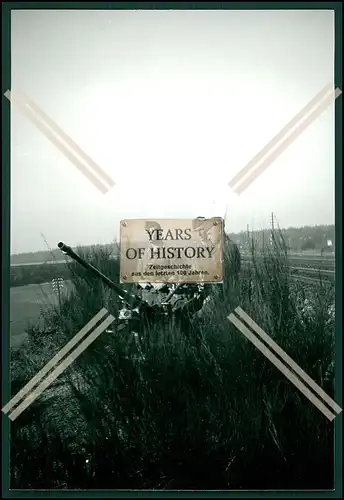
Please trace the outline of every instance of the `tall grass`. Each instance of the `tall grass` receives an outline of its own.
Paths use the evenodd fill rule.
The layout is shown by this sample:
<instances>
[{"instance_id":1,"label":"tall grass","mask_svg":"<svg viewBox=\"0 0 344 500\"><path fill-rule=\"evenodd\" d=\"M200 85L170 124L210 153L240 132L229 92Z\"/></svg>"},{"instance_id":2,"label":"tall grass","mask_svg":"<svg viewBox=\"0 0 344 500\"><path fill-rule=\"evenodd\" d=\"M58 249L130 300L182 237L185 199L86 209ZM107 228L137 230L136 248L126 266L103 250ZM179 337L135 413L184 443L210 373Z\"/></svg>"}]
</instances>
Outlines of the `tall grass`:
<instances>
[{"instance_id":1,"label":"tall grass","mask_svg":"<svg viewBox=\"0 0 344 500\"><path fill-rule=\"evenodd\" d=\"M329 395L333 397L333 367L334 321L329 307L334 303L332 288L325 284L307 287L291 279L283 242L275 241L272 249L266 251L263 259L257 259L252 245L253 267L237 281L231 272L230 254L226 253L224 286L215 287L212 299L194 324L193 336L175 327L154 327L145 332L138 352L137 342L124 331L103 333L44 394L11 424L11 488L130 489L327 489L333 488L333 425L260 353L244 337L227 319L228 314L239 304ZM45 311L45 330L32 329L27 350L12 357L12 393L16 393L70 338L104 306L116 316L119 305L116 296L74 263L69 267L75 290L57 306ZM118 283L119 266L105 251L90 249L84 257Z\"/></svg>"}]
</instances>

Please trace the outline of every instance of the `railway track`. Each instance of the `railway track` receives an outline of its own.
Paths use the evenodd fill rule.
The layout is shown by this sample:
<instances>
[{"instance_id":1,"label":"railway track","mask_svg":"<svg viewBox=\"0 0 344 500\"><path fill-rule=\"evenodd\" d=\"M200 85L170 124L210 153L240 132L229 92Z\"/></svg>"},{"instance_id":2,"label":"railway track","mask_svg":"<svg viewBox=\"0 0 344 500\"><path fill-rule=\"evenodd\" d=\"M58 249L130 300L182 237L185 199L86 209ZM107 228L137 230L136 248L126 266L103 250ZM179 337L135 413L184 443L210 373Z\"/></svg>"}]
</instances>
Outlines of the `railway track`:
<instances>
[{"instance_id":1,"label":"railway track","mask_svg":"<svg viewBox=\"0 0 344 500\"><path fill-rule=\"evenodd\" d=\"M313 267L317 266L323 268L333 268L335 265L335 259L333 256L324 258L325 257L315 256L311 257L311 258L304 256L287 255L287 258L290 264L294 263L295 265L302 266L313 266ZM251 255L246 254L242 254L242 261L251 261L252 259ZM259 261L265 258L263 255L255 254L255 260Z\"/></svg>"},{"instance_id":2,"label":"railway track","mask_svg":"<svg viewBox=\"0 0 344 500\"><path fill-rule=\"evenodd\" d=\"M291 278L296 281L299 281L310 284L318 284L321 282L331 284L333 283L334 279L332 280L315 277L306 276L302 275L291 275Z\"/></svg>"},{"instance_id":3,"label":"railway track","mask_svg":"<svg viewBox=\"0 0 344 500\"><path fill-rule=\"evenodd\" d=\"M292 280L302 282L306 284L316 284L325 283L331 285L335 284L334 283L334 277L333 279L329 279L322 277L314 277L305 275L291 274L290 277ZM248 278L248 277L244 275L244 278Z\"/></svg>"},{"instance_id":4,"label":"railway track","mask_svg":"<svg viewBox=\"0 0 344 500\"><path fill-rule=\"evenodd\" d=\"M331 269L327 268L318 268L302 266L293 266L292 264L289 268L291 278L296 281L301 281L305 283L313 283L315 284L321 282L333 283L335 279L335 272L334 265ZM252 262L247 259L242 261L242 268L247 272L252 266Z\"/></svg>"}]
</instances>

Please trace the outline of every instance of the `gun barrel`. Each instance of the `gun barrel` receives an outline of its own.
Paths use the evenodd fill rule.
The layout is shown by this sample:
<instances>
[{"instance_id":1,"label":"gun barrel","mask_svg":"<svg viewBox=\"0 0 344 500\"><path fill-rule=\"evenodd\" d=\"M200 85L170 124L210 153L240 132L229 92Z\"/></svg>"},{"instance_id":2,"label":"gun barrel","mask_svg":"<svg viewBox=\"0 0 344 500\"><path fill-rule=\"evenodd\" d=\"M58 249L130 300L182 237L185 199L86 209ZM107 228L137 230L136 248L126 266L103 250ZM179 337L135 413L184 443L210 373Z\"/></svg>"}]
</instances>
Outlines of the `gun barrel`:
<instances>
[{"instance_id":1,"label":"gun barrel","mask_svg":"<svg viewBox=\"0 0 344 500\"><path fill-rule=\"evenodd\" d=\"M62 252L71 258L104 282L107 286L113 290L123 299L131 299L131 301L142 302L137 296L133 295L116 284L106 276L93 266L87 262L81 257L69 246L62 242L58 242L58 247Z\"/></svg>"}]
</instances>

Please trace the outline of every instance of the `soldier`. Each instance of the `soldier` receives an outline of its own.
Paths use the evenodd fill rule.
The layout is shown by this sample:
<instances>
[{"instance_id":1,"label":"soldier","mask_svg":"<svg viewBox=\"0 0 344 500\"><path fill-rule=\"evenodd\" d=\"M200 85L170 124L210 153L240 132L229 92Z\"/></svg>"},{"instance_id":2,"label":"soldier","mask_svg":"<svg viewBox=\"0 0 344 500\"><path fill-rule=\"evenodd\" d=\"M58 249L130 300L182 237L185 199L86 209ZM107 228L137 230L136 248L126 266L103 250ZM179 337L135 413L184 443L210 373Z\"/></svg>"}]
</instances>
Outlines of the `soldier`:
<instances>
[{"instance_id":1,"label":"soldier","mask_svg":"<svg viewBox=\"0 0 344 500\"><path fill-rule=\"evenodd\" d=\"M215 247L215 252L219 251L219 245L221 245L221 234L218 229L214 224L214 219L207 219L201 216L196 217L198 218L192 220L192 227L193 233L197 235L197 241L195 238L194 241L195 246L199 245L200 242L203 247ZM199 266L199 261L194 261L193 266L195 271L201 270L196 268Z\"/></svg>"},{"instance_id":2,"label":"soldier","mask_svg":"<svg viewBox=\"0 0 344 500\"><path fill-rule=\"evenodd\" d=\"M232 240L230 238L227 234L224 234L224 257L228 260L230 271L230 276L236 276L236 277L240 274L241 268L241 255L238 247L236 243Z\"/></svg>"},{"instance_id":3,"label":"soldier","mask_svg":"<svg viewBox=\"0 0 344 500\"><path fill-rule=\"evenodd\" d=\"M229 276L237 276L240 274L241 266L241 255L238 247L225 232L225 227L223 227L222 241L224 258L229 266ZM214 230L215 237L210 234L214 227L212 219L206 219L203 217L198 217L193 220L193 228L200 235L202 244L210 244L214 246L221 244L221 236L218 231Z\"/></svg>"},{"instance_id":4,"label":"soldier","mask_svg":"<svg viewBox=\"0 0 344 500\"><path fill-rule=\"evenodd\" d=\"M214 221L211 219L206 219L200 216L193 220L192 225L193 230L198 233L201 241L202 245L206 246L207 245L211 245L215 246L219 244L221 240L221 236L214 225Z\"/></svg>"},{"instance_id":5,"label":"soldier","mask_svg":"<svg viewBox=\"0 0 344 500\"><path fill-rule=\"evenodd\" d=\"M240 292L240 282L241 260L241 255L237 245L228 235L224 233L224 282L222 288L222 298L228 303L230 312L239 304Z\"/></svg>"},{"instance_id":6,"label":"soldier","mask_svg":"<svg viewBox=\"0 0 344 500\"><path fill-rule=\"evenodd\" d=\"M222 285L211 285L212 289L212 292L205 303L198 316L202 316L207 310L211 311L215 306L219 297L229 311L231 311L239 304L240 286L240 281L239 281L241 266L241 257L239 249L235 242L225 233L225 229L223 227L222 243L223 247L224 281ZM202 221L200 217L194 221L197 227L197 221ZM203 229L207 230L207 228L203 225Z\"/></svg>"}]
</instances>

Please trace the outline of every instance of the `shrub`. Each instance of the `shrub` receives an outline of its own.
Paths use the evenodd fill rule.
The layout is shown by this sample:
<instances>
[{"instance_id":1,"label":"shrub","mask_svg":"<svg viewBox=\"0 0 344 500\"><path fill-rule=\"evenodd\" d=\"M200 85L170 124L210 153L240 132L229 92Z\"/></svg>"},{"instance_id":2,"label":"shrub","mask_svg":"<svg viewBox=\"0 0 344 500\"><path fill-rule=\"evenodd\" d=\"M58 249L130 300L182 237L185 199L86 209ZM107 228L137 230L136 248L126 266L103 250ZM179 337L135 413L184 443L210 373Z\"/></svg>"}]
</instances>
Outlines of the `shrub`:
<instances>
[{"instance_id":1,"label":"shrub","mask_svg":"<svg viewBox=\"0 0 344 500\"><path fill-rule=\"evenodd\" d=\"M214 290L213 299L194 325L196 335L188 335L176 327L162 330L157 327L146 331L140 347L142 356L137 355L137 346L125 332L104 332L39 399L11 424L11 487L30 489L325 489L333 489L333 426L226 318L238 303L329 395L333 396L333 359L334 325L331 306L334 302L333 289L325 284L306 286L291 280L284 242L275 242L274 247L258 259L252 246L253 265L241 278L239 284L233 281L227 255L225 283ZM44 313L45 329L39 334L32 329L28 348L12 357L12 393L16 393L70 338L104 306L115 316L119 305L115 295L76 264L68 266L75 290L57 307L52 307ZM119 265L105 251L90 249L84 257L118 283Z\"/></svg>"}]
</instances>

